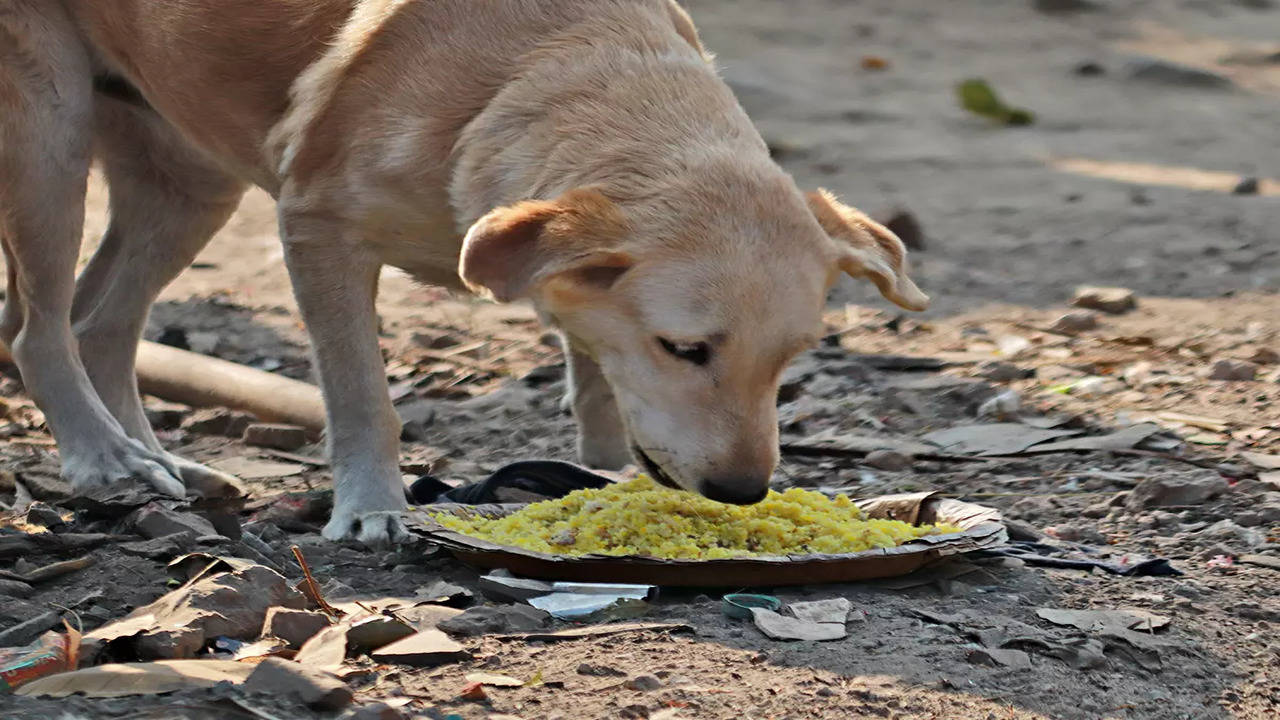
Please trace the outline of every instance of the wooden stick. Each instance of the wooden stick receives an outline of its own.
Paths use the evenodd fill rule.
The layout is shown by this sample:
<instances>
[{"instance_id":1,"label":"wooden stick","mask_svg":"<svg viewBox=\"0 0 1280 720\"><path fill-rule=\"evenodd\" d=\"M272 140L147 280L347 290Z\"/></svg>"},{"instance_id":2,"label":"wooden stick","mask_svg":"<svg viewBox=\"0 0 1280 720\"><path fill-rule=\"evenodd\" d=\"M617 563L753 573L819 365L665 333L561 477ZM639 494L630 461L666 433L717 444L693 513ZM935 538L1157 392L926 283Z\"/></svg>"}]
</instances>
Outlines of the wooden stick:
<instances>
[{"instance_id":1,"label":"wooden stick","mask_svg":"<svg viewBox=\"0 0 1280 720\"><path fill-rule=\"evenodd\" d=\"M142 392L167 400L197 407L223 406L251 413L263 421L289 423L315 431L321 431L325 425L324 404L319 388L311 384L219 359L155 343L144 341L138 346L137 367L139 386ZM13 362L7 348L0 344L0 361Z\"/></svg>"},{"instance_id":2,"label":"wooden stick","mask_svg":"<svg viewBox=\"0 0 1280 720\"><path fill-rule=\"evenodd\" d=\"M342 614L326 602L299 546L293 545L291 550L304 575L305 585L312 600L327 614L337 620Z\"/></svg>"}]
</instances>

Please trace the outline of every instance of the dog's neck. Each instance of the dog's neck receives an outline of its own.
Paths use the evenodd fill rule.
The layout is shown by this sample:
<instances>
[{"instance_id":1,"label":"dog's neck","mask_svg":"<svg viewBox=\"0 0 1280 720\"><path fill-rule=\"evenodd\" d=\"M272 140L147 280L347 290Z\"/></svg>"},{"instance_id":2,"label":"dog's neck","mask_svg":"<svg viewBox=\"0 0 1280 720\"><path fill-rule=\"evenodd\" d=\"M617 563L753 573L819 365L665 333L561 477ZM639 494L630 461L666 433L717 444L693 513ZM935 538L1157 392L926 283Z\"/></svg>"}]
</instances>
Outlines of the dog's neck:
<instances>
[{"instance_id":1,"label":"dog's neck","mask_svg":"<svg viewBox=\"0 0 1280 720\"><path fill-rule=\"evenodd\" d=\"M752 158L770 164L767 147L709 61L670 26L646 23L612 36L607 27L579 30L597 40L590 43L549 43L531 55L533 61L521 76L512 80L464 130L456 146L451 199L461 229L494 208L529 199L549 199L575 187L595 187L623 205L659 196L667 185L680 180L690 169L720 157Z\"/></svg>"}]
</instances>

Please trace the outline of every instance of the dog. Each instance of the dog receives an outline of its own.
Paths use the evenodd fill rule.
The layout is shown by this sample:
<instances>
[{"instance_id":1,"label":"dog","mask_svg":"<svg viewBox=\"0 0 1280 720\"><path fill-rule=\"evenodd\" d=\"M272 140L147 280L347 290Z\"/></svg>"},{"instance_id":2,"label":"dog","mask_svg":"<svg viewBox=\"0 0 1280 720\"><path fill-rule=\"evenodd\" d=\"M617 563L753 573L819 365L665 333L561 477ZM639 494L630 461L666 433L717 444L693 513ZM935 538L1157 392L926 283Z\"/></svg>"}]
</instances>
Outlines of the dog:
<instances>
[{"instance_id":1,"label":"dog","mask_svg":"<svg viewBox=\"0 0 1280 720\"><path fill-rule=\"evenodd\" d=\"M503 301L528 300L565 341L580 461L610 469L636 461L661 482L724 502L747 504L763 499L778 458L776 390L786 363L819 338L825 297L841 272L871 280L885 298L909 310L923 310L929 301L908 276L904 245L888 230L824 191L805 193L771 160L766 145L717 72L688 14L673 0L10 0L0 7L0 229L9 277L0 334L58 442L62 473L75 490L139 480L175 497L229 478L164 450L144 417L133 368L137 344L153 300L230 217L247 185L261 186L277 200L280 232L294 293L309 332L326 406L336 503L323 535L381 546L402 538L405 494L397 464L399 428L376 339L375 295L381 266L398 266L422 281ZM76 278L87 172L96 158L110 187L110 221L99 250Z\"/></svg>"}]
</instances>

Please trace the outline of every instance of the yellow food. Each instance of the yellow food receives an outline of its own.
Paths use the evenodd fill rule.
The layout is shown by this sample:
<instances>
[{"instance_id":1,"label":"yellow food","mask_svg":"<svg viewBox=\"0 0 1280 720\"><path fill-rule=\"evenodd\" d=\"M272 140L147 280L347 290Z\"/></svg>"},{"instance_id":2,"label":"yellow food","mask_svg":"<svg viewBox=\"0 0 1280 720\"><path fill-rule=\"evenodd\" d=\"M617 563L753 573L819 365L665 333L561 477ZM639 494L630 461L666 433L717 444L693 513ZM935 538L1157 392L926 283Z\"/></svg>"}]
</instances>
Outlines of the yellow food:
<instances>
[{"instance_id":1,"label":"yellow food","mask_svg":"<svg viewBox=\"0 0 1280 720\"><path fill-rule=\"evenodd\" d=\"M915 526L896 520L864 519L861 512L845 494L830 498L817 492L794 488L782 492L770 491L764 501L750 506L725 505L694 494L661 487L645 475L604 488L577 490L560 499L535 503L501 518L469 517L440 513L433 518L450 530L499 544L552 554L581 555L644 556L673 559L712 559L762 555L837 554L892 547L925 535L959 532L960 528L943 524Z\"/></svg>"}]
</instances>

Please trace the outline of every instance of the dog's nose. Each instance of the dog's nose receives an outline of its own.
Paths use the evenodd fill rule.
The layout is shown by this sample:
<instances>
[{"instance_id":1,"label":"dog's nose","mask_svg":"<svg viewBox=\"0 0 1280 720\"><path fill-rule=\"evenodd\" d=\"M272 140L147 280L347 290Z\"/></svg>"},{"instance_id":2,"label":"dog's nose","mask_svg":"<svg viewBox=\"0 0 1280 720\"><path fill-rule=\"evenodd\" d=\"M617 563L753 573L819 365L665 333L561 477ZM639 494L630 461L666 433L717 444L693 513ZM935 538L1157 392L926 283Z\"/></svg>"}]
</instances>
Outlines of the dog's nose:
<instances>
[{"instance_id":1,"label":"dog's nose","mask_svg":"<svg viewBox=\"0 0 1280 720\"><path fill-rule=\"evenodd\" d=\"M704 481L702 485L702 493L705 497L723 503L739 505L751 505L761 502L766 496L769 490L768 482L744 477L731 479L709 479Z\"/></svg>"}]
</instances>

